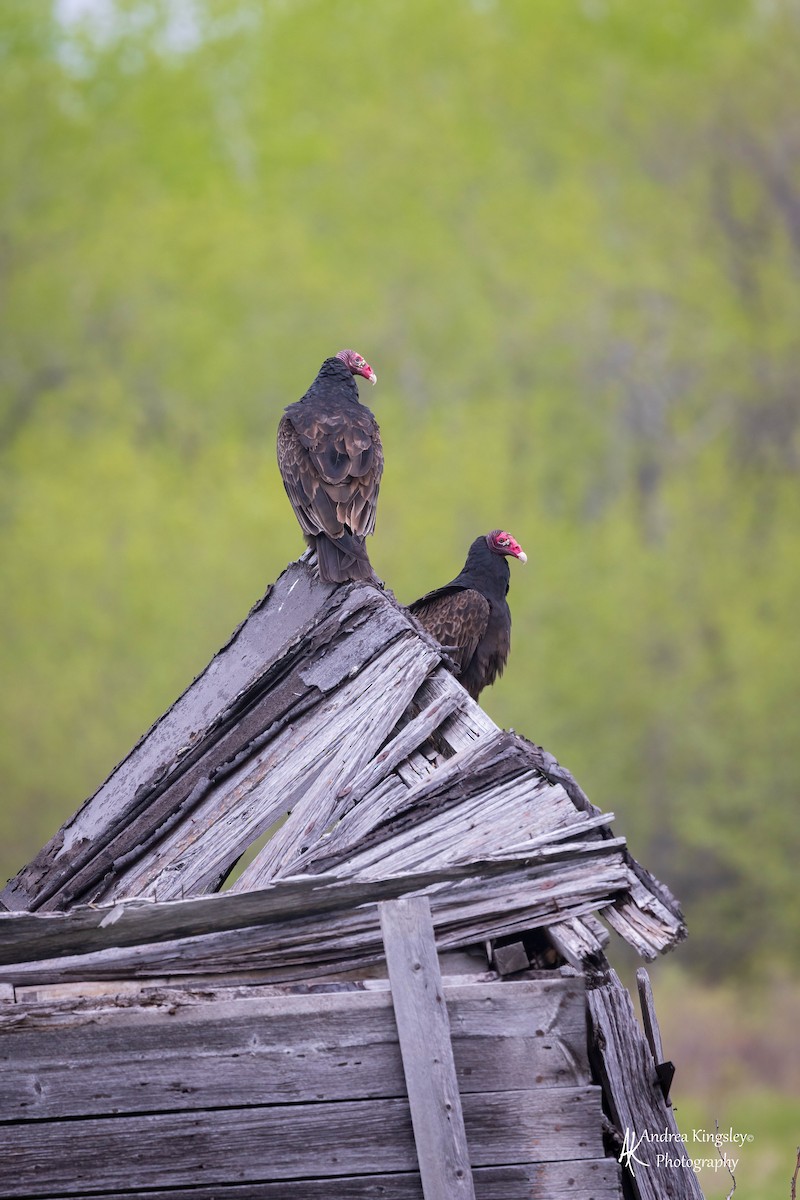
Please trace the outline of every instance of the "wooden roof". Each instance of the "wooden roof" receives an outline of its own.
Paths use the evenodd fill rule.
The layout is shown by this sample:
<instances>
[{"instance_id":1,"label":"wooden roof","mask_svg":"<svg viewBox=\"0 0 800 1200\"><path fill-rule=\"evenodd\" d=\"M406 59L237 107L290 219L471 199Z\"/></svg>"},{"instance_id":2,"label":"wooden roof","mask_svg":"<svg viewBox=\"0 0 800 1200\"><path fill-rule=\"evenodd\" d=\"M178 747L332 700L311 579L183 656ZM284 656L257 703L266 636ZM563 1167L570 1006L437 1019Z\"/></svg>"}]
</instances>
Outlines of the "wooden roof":
<instances>
[{"instance_id":1,"label":"wooden roof","mask_svg":"<svg viewBox=\"0 0 800 1200\"><path fill-rule=\"evenodd\" d=\"M82 956L73 978L86 978L87 956L113 953L116 975L191 969L189 960L229 971L237 956L248 959L246 931L258 925L259 966L278 972L289 967L301 975L344 960L362 963L382 954L376 918L351 906L409 892L429 893L439 947L468 945L482 939L543 926L566 958L577 966L599 954L608 935L594 916L598 914L645 958L652 958L686 936L680 909L668 890L632 859L622 839L553 757L521 736L499 729L448 672L445 654L390 595L371 585L323 585L308 553L283 572L208 666L47 845L4 889L1 901L17 915L0 921L0 962L11 962L29 936L42 980L43 953L52 953L69 979L68 955ZM273 826L276 830L228 892L210 901L243 851ZM73 910L70 921L37 921L23 915ZM147 965L137 958L145 941L150 948ZM113 905L98 913L83 905Z\"/></svg>"}]
</instances>

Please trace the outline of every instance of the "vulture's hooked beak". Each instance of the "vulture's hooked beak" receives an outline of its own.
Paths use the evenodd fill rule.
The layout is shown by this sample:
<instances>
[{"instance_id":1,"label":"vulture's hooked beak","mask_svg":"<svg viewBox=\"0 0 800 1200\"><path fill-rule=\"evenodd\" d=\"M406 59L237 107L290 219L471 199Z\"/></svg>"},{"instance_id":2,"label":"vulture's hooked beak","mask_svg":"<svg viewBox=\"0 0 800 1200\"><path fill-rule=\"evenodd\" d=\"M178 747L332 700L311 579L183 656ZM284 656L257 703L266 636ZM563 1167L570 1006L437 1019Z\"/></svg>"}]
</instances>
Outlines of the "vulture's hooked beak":
<instances>
[{"instance_id":1,"label":"vulture's hooked beak","mask_svg":"<svg viewBox=\"0 0 800 1200\"><path fill-rule=\"evenodd\" d=\"M519 554L515 557L524 565L527 561L527 556L525 552L520 550Z\"/></svg>"},{"instance_id":2,"label":"vulture's hooked beak","mask_svg":"<svg viewBox=\"0 0 800 1200\"><path fill-rule=\"evenodd\" d=\"M367 377L370 383L374 385L377 381L377 376L373 369Z\"/></svg>"}]
</instances>

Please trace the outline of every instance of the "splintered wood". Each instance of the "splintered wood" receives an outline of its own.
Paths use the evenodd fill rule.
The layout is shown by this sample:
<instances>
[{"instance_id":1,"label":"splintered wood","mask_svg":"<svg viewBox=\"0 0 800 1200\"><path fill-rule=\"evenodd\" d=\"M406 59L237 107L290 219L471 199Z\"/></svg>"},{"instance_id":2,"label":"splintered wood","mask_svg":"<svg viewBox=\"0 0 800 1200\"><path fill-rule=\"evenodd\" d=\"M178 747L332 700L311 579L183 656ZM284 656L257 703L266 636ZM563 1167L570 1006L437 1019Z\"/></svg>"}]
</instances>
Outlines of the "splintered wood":
<instances>
[{"instance_id":1,"label":"splintered wood","mask_svg":"<svg viewBox=\"0 0 800 1200\"><path fill-rule=\"evenodd\" d=\"M608 967L587 993L591 1052L620 1141L620 1158L626 1164L640 1200L704 1200L693 1169L664 1167L657 1156L666 1149L679 1159L686 1157L672 1108L666 1104L656 1072L656 1064L642 1030L635 1017L630 997L614 971Z\"/></svg>"},{"instance_id":2,"label":"splintered wood","mask_svg":"<svg viewBox=\"0 0 800 1200\"><path fill-rule=\"evenodd\" d=\"M663 1118L653 1062L602 955L611 928L648 960L679 942L687 933L675 897L637 863L567 770L539 746L497 727L452 676L442 650L389 594L368 584L323 585L307 555L286 570L202 673L0 897L0 1120L0 1177L7 1197L168 1200L323 1200L500 1200L621 1199L620 1166L605 1154L600 1094L587 1060L584 973L595 985L589 994L596 1072L621 1143L626 1128ZM655 1173L641 1184L631 1177L625 1191L637 1200L697 1199L689 1180L680 1192L661 1187ZM476 946L482 959L442 981L436 951L473 963ZM530 962L551 965L548 979L531 979ZM233 883L233 868L247 850L253 858ZM495 971L485 969L496 938Z\"/></svg>"},{"instance_id":3,"label":"splintered wood","mask_svg":"<svg viewBox=\"0 0 800 1200\"><path fill-rule=\"evenodd\" d=\"M376 902L410 893L426 893L430 898L437 944L440 949L472 945L489 937L544 926L565 916L593 911L620 887L626 873L619 846L612 841L586 842L560 841L558 832L524 857L488 860L377 879L340 880L311 876L280 881L261 891L155 904L124 900L110 906L78 907L65 914L10 914L0 922L0 982L25 983L256 971L277 981L312 977L368 964L384 957Z\"/></svg>"},{"instance_id":4,"label":"splintered wood","mask_svg":"<svg viewBox=\"0 0 800 1200\"><path fill-rule=\"evenodd\" d=\"M300 874L332 874L344 879L385 879L516 856L570 829L575 861L571 875L559 853L551 888L539 887L530 874L508 878L509 893L504 901L494 885L480 898L478 881L454 895L435 914L439 945L452 945L552 922L556 944L572 964L596 961L603 934L584 922L595 911L648 959L686 935L675 899L632 859L564 767L526 739L499 730L445 668L441 650L389 596L365 584L334 588L321 583L305 558L287 570L210 664L99 789L1 895L9 909L53 911L138 896L160 902L215 893L240 855L280 819L282 823L230 889L243 894ZM342 958L352 961L375 952L375 936L342 926ZM337 932L329 925L319 947L308 947L308 962L329 961ZM217 941L207 947L219 970L226 961ZM304 964L293 939L287 963ZM255 946L242 944L243 962L254 962ZM170 969L184 955L173 946ZM313 921L306 939L318 938Z\"/></svg>"}]
</instances>

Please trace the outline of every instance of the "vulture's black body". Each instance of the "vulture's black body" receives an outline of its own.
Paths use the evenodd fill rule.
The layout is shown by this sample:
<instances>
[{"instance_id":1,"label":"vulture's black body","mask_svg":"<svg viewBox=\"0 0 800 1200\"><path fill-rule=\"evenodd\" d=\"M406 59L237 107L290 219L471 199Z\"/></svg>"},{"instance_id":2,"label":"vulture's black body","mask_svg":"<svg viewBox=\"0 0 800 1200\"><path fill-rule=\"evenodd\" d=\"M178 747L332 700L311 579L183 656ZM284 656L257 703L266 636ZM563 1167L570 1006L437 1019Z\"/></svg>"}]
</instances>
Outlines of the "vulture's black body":
<instances>
[{"instance_id":1,"label":"vulture's black body","mask_svg":"<svg viewBox=\"0 0 800 1200\"><path fill-rule=\"evenodd\" d=\"M278 462L284 485L308 545L316 550L320 577L331 582L374 578L363 539L374 531L377 497L384 462L378 425L371 411L360 402L358 390L351 368L337 357L325 359L314 382L302 399L287 407L278 428Z\"/></svg>"},{"instance_id":2,"label":"vulture's black body","mask_svg":"<svg viewBox=\"0 0 800 1200\"><path fill-rule=\"evenodd\" d=\"M451 582L424 595L409 606L409 610L432 636L447 650L457 666L459 680L474 699L501 675L510 651L511 616L506 597L509 589L510 573L508 562L503 554L491 549L486 536L481 536L472 543L463 570Z\"/></svg>"}]
</instances>

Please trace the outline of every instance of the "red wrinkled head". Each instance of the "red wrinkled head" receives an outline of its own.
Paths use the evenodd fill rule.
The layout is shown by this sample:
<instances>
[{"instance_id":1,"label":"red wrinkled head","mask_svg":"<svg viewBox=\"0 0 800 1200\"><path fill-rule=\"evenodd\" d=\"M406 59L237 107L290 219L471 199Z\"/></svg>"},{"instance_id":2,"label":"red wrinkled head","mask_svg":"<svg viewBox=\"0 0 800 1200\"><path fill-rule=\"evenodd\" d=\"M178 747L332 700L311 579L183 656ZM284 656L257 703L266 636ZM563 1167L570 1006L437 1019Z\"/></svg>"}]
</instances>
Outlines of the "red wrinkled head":
<instances>
[{"instance_id":1,"label":"red wrinkled head","mask_svg":"<svg viewBox=\"0 0 800 1200\"><path fill-rule=\"evenodd\" d=\"M502 530L495 530L485 536L490 550L494 553L503 556L511 556L516 558L522 563L527 562L527 556L519 544L510 533Z\"/></svg>"},{"instance_id":2,"label":"red wrinkled head","mask_svg":"<svg viewBox=\"0 0 800 1200\"><path fill-rule=\"evenodd\" d=\"M351 349L345 349L338 352L335 357L344 362L353 375L361 375L371 383L375 384L377 378L376 374L371 367L359 353Z\"/></svg>"}]
</instances>

